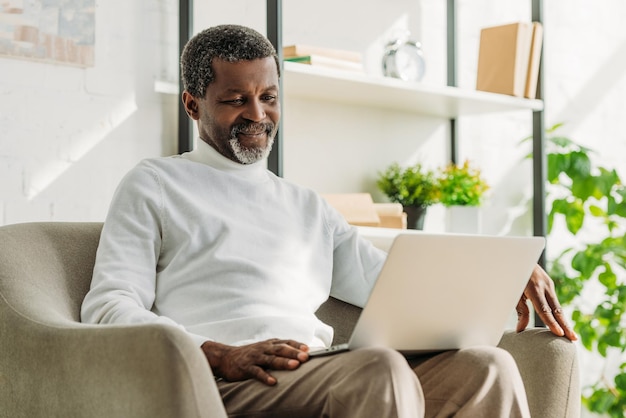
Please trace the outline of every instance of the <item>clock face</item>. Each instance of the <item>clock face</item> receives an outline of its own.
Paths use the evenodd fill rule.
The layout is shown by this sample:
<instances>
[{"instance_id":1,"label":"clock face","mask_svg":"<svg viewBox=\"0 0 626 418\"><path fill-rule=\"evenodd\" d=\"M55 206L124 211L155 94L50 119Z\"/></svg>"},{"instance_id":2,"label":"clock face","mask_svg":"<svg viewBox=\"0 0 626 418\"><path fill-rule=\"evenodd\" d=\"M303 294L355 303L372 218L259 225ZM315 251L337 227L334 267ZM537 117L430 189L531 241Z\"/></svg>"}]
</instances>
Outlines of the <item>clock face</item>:
<instances>
[{"instance_id":1,"label":"clock face","mask_svg":"<svg viewBox=\"0 0 626 418\"><path fill-rule=\"evenodd\" d=\"M425 62L420 47L416 44L412 42L406 42L399 45L395 44L386 51L383 62L383 70L385 75L407 81L420 81L424 74L425 70Z\"/></svg>"}]
</instances>

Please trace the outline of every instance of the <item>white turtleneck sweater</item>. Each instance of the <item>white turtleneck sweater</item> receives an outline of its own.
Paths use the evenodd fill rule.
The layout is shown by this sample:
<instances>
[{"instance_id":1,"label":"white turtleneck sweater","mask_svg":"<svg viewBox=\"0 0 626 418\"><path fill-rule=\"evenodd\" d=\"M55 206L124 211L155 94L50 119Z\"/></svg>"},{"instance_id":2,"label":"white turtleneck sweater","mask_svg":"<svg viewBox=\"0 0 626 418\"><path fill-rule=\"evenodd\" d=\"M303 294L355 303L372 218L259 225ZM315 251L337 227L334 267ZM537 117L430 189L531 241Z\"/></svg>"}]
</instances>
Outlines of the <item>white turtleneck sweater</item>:
<instances>
[{"instance_id":1,"label":"white turtleneck sweater","mask_svg":"<svg viewBox=\"0 0 626 418\"><path fill-rule=\"evenodd\" d=\"M178 156L144 160L126 175L116 191L101 235L91 287L83 302L81 316L83 322L110 324L166 323L185 329L199 345L208 340L234 345L241 345L271 338L291 338L314 347L328 346L332 340L332 329L315 317L314 312L330 295L360 306L364 305L386 255L357 234L356 228L349 226L340 214L315 193L277 177L267 170L264 161L249 165L242 165L228 160L200 139L194 151Z\"/></svg>"}]
</instances>

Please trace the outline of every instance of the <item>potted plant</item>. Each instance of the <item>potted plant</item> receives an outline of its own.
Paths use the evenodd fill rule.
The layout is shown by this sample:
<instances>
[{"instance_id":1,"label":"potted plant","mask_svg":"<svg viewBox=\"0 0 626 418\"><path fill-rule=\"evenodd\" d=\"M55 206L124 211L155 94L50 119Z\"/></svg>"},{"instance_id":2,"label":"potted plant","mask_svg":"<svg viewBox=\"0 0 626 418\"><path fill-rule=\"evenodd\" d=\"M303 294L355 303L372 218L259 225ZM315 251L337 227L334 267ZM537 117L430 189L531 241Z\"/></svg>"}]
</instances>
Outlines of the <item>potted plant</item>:
<instances>
[{"instance_id":1,"label":"potted plant","mask_svg":"<svg viewBox=\"0 0 626 418\"><path fill-rule=\"evenodd\" d=\"M403 205L404 210L407 214L407 226L412 229L423 229L423 225L427 207L437 203L439 192L437 179L434 171L426 169L420 164L416 164L403 168L397 163L393 163L384 171L379 173L377 184L378 188L388 197L390 201L399 203Z\"/></svg>"},{"instance_id":2,"label":"potted plant","mask_svg":"<svg viewBox=\"0 0 626 418\"><path fill-rule=\"evenodd\" d=\"M548 270L555 282L557 294L561 302L571 314L575 330L580 338L582 346L604 364L591 378L592 383L583 388L582 404L591 412L617 418L626 416L626 364L624 360L626 349L626 282L625 277L626 263L626 187L615 169L599 164L593 151L563 136L554 133L563 125L558 123L546 131L548 196L547 202L548 216L548 238L553 237L555 223L561 221L566 230L561 232L569 235L566 246L548 261ZM609 367L617 359L617 368ZM590 295L596 298L590 303Z\"/></svg>"},{"instance_id":3,"label":"potted plant","mask_svg":"<svg viewBox=\"0 0 626 418\"><path fill-rule=\"evenodd\" d=\"M486 192L489 188L489 186L482 176L480 169L472 166L468 159L461 165L450 163L439 170L438 179L440 194L440 201L447 209L447 229L449 232L472 233L476 233L480 232L481 222L479 207L482 203Z\"/></svg>"}]
</instances>

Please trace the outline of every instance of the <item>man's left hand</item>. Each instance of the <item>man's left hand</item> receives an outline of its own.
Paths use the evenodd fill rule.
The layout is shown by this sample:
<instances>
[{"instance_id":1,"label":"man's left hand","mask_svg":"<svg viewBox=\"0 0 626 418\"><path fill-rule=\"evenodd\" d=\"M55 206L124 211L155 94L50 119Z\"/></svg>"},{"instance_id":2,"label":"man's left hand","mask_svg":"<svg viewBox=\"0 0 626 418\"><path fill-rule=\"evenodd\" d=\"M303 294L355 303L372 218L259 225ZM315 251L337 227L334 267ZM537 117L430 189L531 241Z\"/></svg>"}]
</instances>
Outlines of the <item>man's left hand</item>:
<instances>
[{"instance_id":1,"label":"man's left hand","mask_svg":"<svg viewBox=\"0 0 626 418\"><path fill-rule=\"evenodd\" d=\"M518 315L517 332L523 331L528 325L530 317L530 311L526 300L530 300L543 323L550 329L552 333L558 336L564 336L570 340L574 341L578 339L576 334L571 328L566 319L560 304L556 295L554 282L540 266L536 265L516 309Z\"/></svg>"}]
</instances>

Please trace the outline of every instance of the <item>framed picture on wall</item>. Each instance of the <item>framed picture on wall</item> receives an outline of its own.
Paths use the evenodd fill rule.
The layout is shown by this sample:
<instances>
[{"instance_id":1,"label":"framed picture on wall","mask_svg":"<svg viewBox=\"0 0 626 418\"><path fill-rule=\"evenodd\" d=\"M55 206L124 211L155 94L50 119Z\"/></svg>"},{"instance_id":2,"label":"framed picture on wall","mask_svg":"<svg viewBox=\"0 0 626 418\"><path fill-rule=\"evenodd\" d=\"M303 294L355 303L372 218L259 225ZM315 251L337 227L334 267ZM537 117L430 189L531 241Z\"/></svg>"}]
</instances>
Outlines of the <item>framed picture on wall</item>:
<instances>
[{"instance_id":1,"label":"framed picture on wall","mask_svg":"<svg viewBox=\"0 0 626 418\"><path fill-rule=\"evenodd\" d=\"M95 0L54 1L38 0L8 0L0 3L0 56L34 60L81 67L94 67L95 27Z\"/></svg>"}]
</instances>

